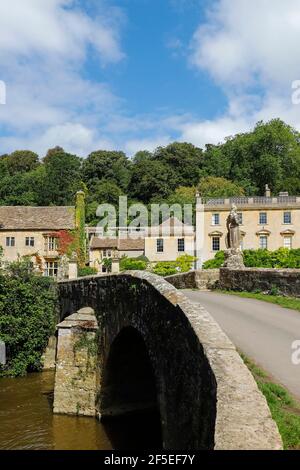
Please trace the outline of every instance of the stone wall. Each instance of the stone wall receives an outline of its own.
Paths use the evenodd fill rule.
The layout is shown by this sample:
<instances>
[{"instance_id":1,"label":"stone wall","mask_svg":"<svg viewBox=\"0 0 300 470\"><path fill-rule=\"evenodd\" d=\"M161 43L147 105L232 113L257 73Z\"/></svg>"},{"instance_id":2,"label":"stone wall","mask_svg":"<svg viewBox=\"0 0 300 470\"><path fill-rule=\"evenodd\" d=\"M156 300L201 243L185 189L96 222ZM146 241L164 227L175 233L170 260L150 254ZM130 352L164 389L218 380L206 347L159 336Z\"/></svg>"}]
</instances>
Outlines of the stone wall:
<instances>
[{"instance_id":1,"label":"stone wall","mask_svg":"<svg viewBox=\"0 0 300 470\"><path fill-rule=\"evenodd\" d=\"M300 297L300 270L288 269L275 269L247 268L240 270L236 270L221 268L220 273L220 288L228 290L245 291L259 291L268 293L276 290L279 294L287 296Z\"/></svg>"},{"instance_id":2,"label":"stone wall","mask_svg":"<svg viewBox=\"0 0 300 470\"><path fill-rule=\"evenodd\" d=\"M84 278L59 284L60 307L62 320L82 307L93 307L99 324L98 351L99 376L97 382L95 405L99 416L106 415L109 408L113 413L137 409L156 400L162 427L162 444L165 449L195 450L200 449L280 449L282 445L277 427L272 418L265 399L259 391L251 374L238 354L234 346L206 310L200 306L191 303L184 295L162 278L146 272L129 272L124 274ZM138 352L143 350L149 373L147 386L147 376L134 373L137 364L142 365L142 358ZM151 387L155 392L155 398L152 393L147 394ZM154 389L151 381L151 374L154 379Z\"/></svg>"},{"instance_id":3,"label":"stone wall","mask_svg":"<svg viewBox=\"0 0 300 470\"><path fill-rule=\"evenodd\" d=\"M213 269L211 270L196 270L188 272L165 277L165 280L171 284L178 289L193 289L206 290L214 288L219 279L220 274L218 269Z\"/></svg>"},{"instance_id":4,"label":"stone wall","mask_svg":"<svg viewBox=\"0 0 300 470\"><path fill-rule=\"evenodd\" d=\"M97 360L96 333L98 330L98 326L96 318L92 309L86 308L79 311L69 316L62 322L58 326L58 340L56 366L55 380L54 401L53 412L60 414L73 414L87 416L95 416L96 412L95 408L97 384Z\"/></svg>"}]
</instances>

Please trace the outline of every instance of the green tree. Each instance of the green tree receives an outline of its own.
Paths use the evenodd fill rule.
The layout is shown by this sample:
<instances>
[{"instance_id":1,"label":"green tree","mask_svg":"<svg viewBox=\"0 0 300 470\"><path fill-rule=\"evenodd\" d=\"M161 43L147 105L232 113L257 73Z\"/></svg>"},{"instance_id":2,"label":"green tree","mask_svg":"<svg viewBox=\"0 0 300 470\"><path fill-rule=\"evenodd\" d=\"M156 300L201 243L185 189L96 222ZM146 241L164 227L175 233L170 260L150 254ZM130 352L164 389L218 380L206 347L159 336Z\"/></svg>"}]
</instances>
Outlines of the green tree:
<instances>
[{"instance_id":1,"label":"green tree","mask_svg":"<svg viewBox=\"0 0 300 470\"><path fill-rule=\"evenodd\" d=\"M155 152L153 158L169 166L173 170L175 177L175 186L194 186L198 183L200 176L200 172L203 161L203 154L202 150L189 143L180 143L176 142L164 147L159 147Z\"/></svg>"},{"instance_id":2,"label":"green tree","mask_svg":"<svg viewBox=\"0 0 300 470\"><path fill-rule=\"evenodd\" d=\"M300 177L300 133L279 119L274 119L267 123L259 122L255 127L253 131L228 138L226 142L218 146L206 146L204 162L202 172L202 176L216 176L223 177L232 181L244 188L247 195L263 194L265 186L268 183L273 192L277 192L283 189L284 183L292 174L296 179Z\"/></svg>"},{"instance_id":3,"label":"green tree","mask_svg":"<svg viewBox=\"0 0 300 470\"><path fill-rule=\"evenodd\" d=\"M138 151L134 156L132 159L132 161L135 165L136 164L142 161L153 159L153 155L151 152L144 150L142 151Z\"/></svg>"},{"instance_id":4,"label":"green tree","mask_svg":"<svg viewBox=\"0 0 300 470\"><path fill-rule=\"evenodd\" d=\"M25 150L16 151L11 154L7 157L7 168L10 175L15 175L15 174L28 172L37 168L40 163L39 160L39 156L35 153L31 151Z\"/></svg>"},{"instance_id":5,"label":"green tree","mask_svg":"<svg viewBox=\"0 0 300 470\"><path fill-rule=\"evenodd\" d=\"M42 165L33 170L26 173L21 173L11 176L7 175L1 179L0 190L0 205L19 205L26 206L30 205L34 206L40 204L40 194L42 193L44 185L44 169Z\"/></svg>"},{"instance_id":6,"label":"green tree","mask_svg":"<svg viewBox=\"0 0 300 470\"><path fill-rule=\"evenodd\" d=\"M88 194L87 201L87 207L86 220L89 225L96 225L99 221L96 215L96 212L99 205L105 203L114 205L116 209L116 213L118 214L119 201L119 197L123 194L122 190L112 181L102 180L100 181L96 180L91 186Z\"/></svg>"},{"instance_id":7,"label":"green tree","mask_svg":"<svg viewBox=\"0 0 300 470\"><path fill-rule=\"evenodd\" d=\"M133 166L131 180L128 189L131 196L145 203L149 203L151 199L157 198L161 198L163 199L169 196L174 190L176 186L176 175L171 167L157 160L142 160Z\"/></svg>"},{"instance_id":8,"label":"green tree","mask_svg":"<svg viewBox=\"0 0 300 470\"><path fill-rule=\"evenodd\" d=\"M57 146L48 150L46 155L43 159L43 162L44 164L48 163L52 156L58 153L63 153L65 152L63 148L59 146Z\"/></svg>"},{"instance_id":9,"label":"green tree","mask_svg":"<svg viewBox=\"0 0 300 470\"><path fill-rule=\"evenodd\" d=\"M123 152L113 151L107 151L102 150L93 152L83 161L82 170L83 179L89 189L102 180L108 180L115 183L116 185L125 190L128 184L130 177L130 173L131 163Z\"/></svg>"},{"instance_id":10,"label":"green tree","mask_svg":"<svg viewBox=\"0 0 300 470\"><path fill-rule=\"evenodd\" d=\"M170 195L167 200L168 204L172 205L173 204L179 204L183 205L186 204L195 204L196 188L194 187L187 187L179 186L181 187L176 188L175 192Z\"/></svg>"},{"instance_id":11,"label":"green tree","mask_svg":"<svg viewBox=\"0 0 300 470\"><path fill-rule=\"evenodd\" d=\"M40 197L42 205L56 205L60 206L67 205L74 205L74 195L78 190L82 189L81 174L81 159L75 155L73 155L63 152L58 152L51 155L44 165L45 171L45 176L42 195Z\"/></svg>"},{"instance_id":12,"label":"green tree","mask_svg":"<svg viewBox=\"0 0 300 470\"><path fill-rule=\"evenodd\" d=\"M215 177L211 177L201 178L199 185L199 192L202 197L215 198L226 198L238 196L244 196L244 189L231 181L224 179L226 178Z\"/></svg>"}]
</instances>

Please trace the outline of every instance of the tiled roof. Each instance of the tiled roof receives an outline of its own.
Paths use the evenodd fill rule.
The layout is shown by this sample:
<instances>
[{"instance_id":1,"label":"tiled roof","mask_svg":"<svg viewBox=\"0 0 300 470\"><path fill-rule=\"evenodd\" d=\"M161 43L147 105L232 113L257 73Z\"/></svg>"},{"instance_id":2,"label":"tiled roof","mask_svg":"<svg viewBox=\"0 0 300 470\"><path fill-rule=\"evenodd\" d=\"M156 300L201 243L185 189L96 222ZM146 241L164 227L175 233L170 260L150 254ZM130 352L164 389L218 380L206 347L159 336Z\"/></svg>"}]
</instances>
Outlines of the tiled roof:
<instances>
[{"instance_id":1,"label":"tiled roof","mask_svg":"<svg viewBox=\"0 0 300 470\"><path fill-rule=\"evenodd\" d=\"M120 251L140 251L144 250L145 240L140 238L136 239L129 238L123 239L106 238L98 237L93 237L91 244L91 249L117 249Z\"/></svg>"},{"instance_id":2,"label":"tiled roof","mask_svg":"<svg viewBox=\"0 0 300 470\"><path fill-rule=\"evenodd\" d=\"M92 249L107 249L112 248L110 249L117 248L118 244L118 240L116 239L111 238L93 237L90 247Z\"/></svg>"},{"instance_id":3,"label":"tiled roof","mask_svg":"<svg viewBox=\"0 0 300 470\"><path fill-rule=\"evenodd\" d=\"M132 238L129 238L125 239L119 239L118 248L121 251L140 251L144 250L145 246L145 239L143 238L138 238L136 239Z\"/></svg>"},{"instance_id":4,"label":"tiled roof","mask_svg":"<svg viewBox=\"0 0 300 470\"><path fill-rule=\"evenodd\" d=\"M0 206L0 230L44 230L75 229L75 207L62 207L58 206L40 207L12 206Z\"/></svg>"}]
</instances>

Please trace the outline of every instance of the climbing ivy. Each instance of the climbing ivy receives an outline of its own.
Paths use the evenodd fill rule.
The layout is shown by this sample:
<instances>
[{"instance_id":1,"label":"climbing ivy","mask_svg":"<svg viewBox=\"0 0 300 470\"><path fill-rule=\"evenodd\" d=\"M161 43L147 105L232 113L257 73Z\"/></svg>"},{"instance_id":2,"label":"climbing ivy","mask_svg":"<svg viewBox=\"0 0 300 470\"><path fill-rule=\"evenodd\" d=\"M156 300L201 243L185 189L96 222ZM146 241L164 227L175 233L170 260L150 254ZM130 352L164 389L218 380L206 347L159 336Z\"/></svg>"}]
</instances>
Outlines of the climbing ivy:
<instances>
[{"instance_id":1,"label":"climbing ivy","mask_svg":"<svg viewBox=\"0 0 300 470\"><path fill-rule=\"evenodd\" d=\"M86 260L86 243L85 220L85 194L82 190L81 192L77 193L76 199L75 222L76 220L77 243L77 254L78 264L81 268L85 266Z\"/></svg>"}]
</instances>

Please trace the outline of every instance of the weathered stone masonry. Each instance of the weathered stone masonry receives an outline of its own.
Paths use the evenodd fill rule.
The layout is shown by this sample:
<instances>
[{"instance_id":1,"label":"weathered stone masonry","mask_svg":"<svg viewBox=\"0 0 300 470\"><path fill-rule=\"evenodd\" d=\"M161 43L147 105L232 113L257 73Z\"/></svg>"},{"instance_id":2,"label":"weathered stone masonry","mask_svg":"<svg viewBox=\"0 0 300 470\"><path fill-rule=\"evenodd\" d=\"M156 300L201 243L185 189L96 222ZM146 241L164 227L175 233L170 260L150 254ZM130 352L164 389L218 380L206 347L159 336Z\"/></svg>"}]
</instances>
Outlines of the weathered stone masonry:
<instances>
[{"instance_id":1,"label":"weathered stone masonry","mask_svg":"<svg viewBox=\"0 0 300 470\"><path fill-rule=\"evenodd\" d=\"M97 358L96 335L98 328L98 324L92 308L84 308L69 316L57 326L58 332L58 342L56 364L55 391L53 413L74 414L88 416L95 416L96 412L95 407L97 383Z\"/></svg>"},{"instance_id":2,"label":"weathered stone masonry","mask_svg":"<svg viewBox=\"0 0 300 470\"><path fill-rule=\"evenodd\" d=\"M178 289L193 289L206 290L214 288L219 279L220 273L219 269L213 269L209 270L196 270L169 276L165 278L168 282Z\"/></svg>"},{"instance_id":3,"label":"weathered stone masonry","mask_svg":"<svg viewBox=\"0 0 300 470\"><path fill-rule=\"evenodd\" d=\"M254 292L252 291L271 292L275 288L279 294L289 296L300 297L300 270L296 269L273 269L253 268L249 268L234 270L233 269L221 268L220 273L220 283L218 287L228 290L245 291Z\"/></svg>"},{"instance_id":4,"label":"weathered stone masonry","mask_svg":"<svg viewBox=\"0 0 300 470\"><path fill-rule=\"evenodd\" d=\"M266 401L259 391L252 376L237 353L233 345L208 313L201 307L190 303L187 298L162 278L143 272L133 272L120 275L94 277L59 283L61 321L84 306L93 308L99 325L97 362L99 370L96 380L95 408L98 415L103 417L149 406L154 397L145 393L148 389L147 378L140 367L142 358L137 352L144 343L150 365L147 372L154 372L156 397L160 414L164 449L280 449L282 445L277 428L271 417ZM132 371L127 360L136 361ZM134 390L139 390L139 396L135 395ZM134 374L135 369L139 370L139 374ZM61 366L64 360L60 357ZM70 393L72 385L69 381Z\"/></svg>"}]
</instances>

